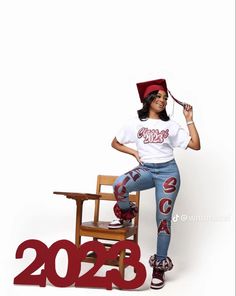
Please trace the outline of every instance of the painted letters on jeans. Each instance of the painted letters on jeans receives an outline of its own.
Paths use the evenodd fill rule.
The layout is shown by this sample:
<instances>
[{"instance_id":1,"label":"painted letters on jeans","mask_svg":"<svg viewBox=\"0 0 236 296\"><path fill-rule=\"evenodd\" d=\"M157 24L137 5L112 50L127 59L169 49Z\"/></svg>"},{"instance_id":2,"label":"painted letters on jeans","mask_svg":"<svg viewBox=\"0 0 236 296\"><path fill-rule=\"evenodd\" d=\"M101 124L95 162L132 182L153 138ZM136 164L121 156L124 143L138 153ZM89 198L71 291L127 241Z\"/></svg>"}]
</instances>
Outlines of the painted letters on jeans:
<instances>
[{"instance_id":1,"label":"painted letters on jeans","mask_svg":"<svg viewBox=\"0 0 236 296\"><path fill-rule=\"evenodd\" d=\"M125 175L129 175L133 180L134 181L136 181L141 175L140 171L142 170L145 171L150 171L146 168L142 167L138 167L126 173L125 174Z\"/></svg>"},{"instance_id":2,"label":"painted letters on jeans","mask_svg":"<svg viewBox=\"0 0 236 296\"><path fill-rule=\"evenodd\" d=\"M164 214L168 214L171 210L172 206L171 207L172 200L168 198L162 198L159 202L159 208L160 212ZM167 208L166 206L167 203Z\"/></svg>"},{"instance_id":3,"label":"painted letters on jeans","mask_svg":"<svg viewBox=\"0 0 236 296\"><path fill-rule=\"evenodd\" d=\"M158 228L158 234L162 231L163 231L168 234L170 235L170 230L167 223L169 221L167 220L161 220L161 221Z\"/></svg>"},{"instance_id":4,"label":"painted letters on jeans","mask_svg":"<svg viewBox=\"0 0 236 296\"><path fill-rule=\"evenodd\" d=\"M123 201L125 197L126 190L126 186L127 182L131 179L135 182L141 175L140 171L149 171L147 168L139 167L136 168L124 174L126 176L121 182L117 183L114 187L114 194L118 202L119 201Z\"/></svg>"},{"instance_id":5,"label":"painted letters on jeans","mask_svg":"<svg viewBox=\"0 0 236 296\"><path fill-rule=\"evenodd\" d=\"M171 193L175 191L176 189L177 179L175 177L171 177L169 178L164 182L163 187L165 192L167 193Z\"/></svg>"},{"instance_id":6,"label":"painted letters on jeans","mask_svg":"<svg viewBox=\"0 0 236 296\"><path fill-rule=\"evenodd\" d=\"M127 176L122 180L122 182L117 183L114 187L114 194L117 200L118 201L122 201L124 198L124 196L126 192L126 186L125 188L126 183L131 179L129 178L131 177Z\"/></svg>"}]
</instances>

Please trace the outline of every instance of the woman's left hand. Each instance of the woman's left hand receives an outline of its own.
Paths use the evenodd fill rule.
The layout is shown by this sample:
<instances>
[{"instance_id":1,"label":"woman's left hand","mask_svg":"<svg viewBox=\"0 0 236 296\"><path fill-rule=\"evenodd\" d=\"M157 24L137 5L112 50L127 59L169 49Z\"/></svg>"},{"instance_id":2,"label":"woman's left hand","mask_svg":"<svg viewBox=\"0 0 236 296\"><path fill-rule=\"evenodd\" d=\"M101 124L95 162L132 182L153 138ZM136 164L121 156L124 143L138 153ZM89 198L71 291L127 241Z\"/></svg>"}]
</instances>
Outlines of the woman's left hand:
<instances>
[{"instance_id":1,"label":"woman's left hand","mask_svg":"<svg viewBox=\"0 0 236 296\"><path fill-rule=\"evenodd\" d=\"M185 104L183 109L183 113L187 121L188 119L189 121L193 119L193 109L191 105L187 104Z\"/></svg>"}]
</instances>

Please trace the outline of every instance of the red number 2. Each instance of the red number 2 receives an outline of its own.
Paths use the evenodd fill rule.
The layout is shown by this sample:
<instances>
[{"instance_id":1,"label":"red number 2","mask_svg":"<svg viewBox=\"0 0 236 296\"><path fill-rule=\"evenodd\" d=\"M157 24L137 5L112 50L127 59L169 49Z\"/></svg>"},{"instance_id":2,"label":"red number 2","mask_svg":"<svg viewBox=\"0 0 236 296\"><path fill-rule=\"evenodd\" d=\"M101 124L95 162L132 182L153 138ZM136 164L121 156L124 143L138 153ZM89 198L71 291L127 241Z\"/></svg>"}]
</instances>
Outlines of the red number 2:
<instances>
[{"instance_id":1,"label":"red number 2","mask_svg":"<svg viewBox=\"0 0 236 296\"><path fill-rule=\"evenodd\" d=\"M44 264L46 255L47 255L48 249L46 245L42 242L38 240L32 240L34 239L30 240L27 240L20 244L17 250L16 254L16 258L22 258L25 249L31 248L35 249L36 252L36 256L33 262L23 271L17 276L16 276L14 280L14 284L15 284L38 285L42 287L45 287L46 283L46 274L44 269L42 269L40 274L36 275L31 274L39 268Z\"/></svg>"},{"instance_id":2,"label":"red number 2","mask_svg":"<svg viewBox=\"0 0 236 296\"><path fill-rule=\"evenodd\" d=\"M92 268L86 273L75 281L75 286L78 287L100 287L108 289L112 289L112 283L107 277L95 276L95 274L105 262L105 260L107 256L107 252L103 244L97 241L90 241L85 243L79 247L79 263L85 258L88 252L89 251L94 250L96 253L96 262ZM78 274L80 273L81 263L80 266Z\"/></svg>"}]
</instances>

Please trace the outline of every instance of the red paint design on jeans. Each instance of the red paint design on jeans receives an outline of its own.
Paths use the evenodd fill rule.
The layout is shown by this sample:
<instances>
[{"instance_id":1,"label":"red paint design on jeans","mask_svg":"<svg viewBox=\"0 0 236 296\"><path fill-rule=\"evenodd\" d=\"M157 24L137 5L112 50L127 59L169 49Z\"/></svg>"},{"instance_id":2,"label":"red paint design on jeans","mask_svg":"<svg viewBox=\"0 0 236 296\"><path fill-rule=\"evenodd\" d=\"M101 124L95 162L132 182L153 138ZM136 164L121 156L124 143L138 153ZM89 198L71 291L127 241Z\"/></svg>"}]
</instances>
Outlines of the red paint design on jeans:
<instances>
[{"instance_id":1,"label":"red paint design on jeans","mask_svg":"<svg viewBox=\"0 0 236 296\"><path fill-rule=\"evenodd\" d=\"M125 174L125 175L129 175L133 180L134 181L136 181L141 175L140 171L148 171L148 169L146 168L139 167L137 168L132 170L126 173Z\"/></svg>"},{"instance_id":2,"label":"red paint design on jeans","mask_svg":"<svg viewBox=\"0 0 236 296\"><path fill-rule=\"evenodd\" d=\"M116 198L117 201L123 201L125 197L124 196L126 192L126 186L125 186L130 179L131 178L134 180L132 181L136 181L141 175L140 171L150 171L146 168L138 167L124 174L124 175L128 175L122 180L124 181L117 183L114 187L114 194Z\"/></svg>"},{"instance_id":3,"label":"red paint design on jeans","mask_svg":"<svg viewBox=\"0 0 236 296\"><path fill-rule=\"evenodd\" d=\"M114 187L114 194L116 198L117 201L122 201L124 199L124 195L126 192L126 186L125 188L126 183L131 179L129 178L131 177L127 176L122 180L124 181L117 183Z\"/></svg>"},{"instance_id":4,"label":"red paint design on jeans","mask_svg":"<svg viewBox=\"0 0 236 296\"><path fill-rule=\"evenodd\" d=\"M158 234L162 231L163 231L168 234L170 235L170 230L167 223L169 221L165 220L161 220L161 221L158 228Z\"/></svg>"},{"instance_id":5,"label":"red paint design on jeans","mask_svg":"<svg viewBox=\"0 0 236 296\"><path fill-rule=\"evenodd\" d=\"M164 130L160 131L157 129L150 129L143 127L138 131L137 136L138 138L142 138L144 139L143 142L144 144L149 143L163 143L164 141L164 139L168 138L169 134L169 129Z\"/></svg>"},{"instance_id":6,"label":"red paint design on jeans","mask_svg":"<svg viewBox=\"0 0 236 296\"><path fill-rule=\"evenodd\" d=\"M171 177L169 178L164 182L163 187L165 192L167 193L171 193L175 191L176 189L177 179L175 177Z\"/></svg>"},{"instance_id":7,"label":"red paint design on jeans","mask_svg":"<svg viewBox=\"0 0 236 296\"><path fill-rule=\"evenodd\" d=\"M159 203L159 208L160 212L164 214L168 214L171 211L172 207L171 205L172 201L171 199L167 198L162 198ZM167 205L167 207L164 206Z\"/></svg>"}]
</instances>

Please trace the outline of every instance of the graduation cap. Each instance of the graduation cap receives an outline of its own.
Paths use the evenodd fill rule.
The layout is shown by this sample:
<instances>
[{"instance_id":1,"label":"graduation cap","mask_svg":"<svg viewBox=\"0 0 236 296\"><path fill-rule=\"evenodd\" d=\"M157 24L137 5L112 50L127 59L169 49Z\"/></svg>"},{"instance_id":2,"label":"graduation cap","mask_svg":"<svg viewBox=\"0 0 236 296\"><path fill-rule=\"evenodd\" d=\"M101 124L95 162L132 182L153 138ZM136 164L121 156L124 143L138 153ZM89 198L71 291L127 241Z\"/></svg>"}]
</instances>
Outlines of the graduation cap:
<instances>
[{"instance_id":1,"label":"graduation cap","mask_svg":"<svg viewBox=\"0 0 236 296\"><path fill-rule=\"evenodd\" d=\"M143 82L138 83L136 84L141 102L145 101L144 100L151 92L161 90L165 91L168 95L168 92L173 99L175 101L182 106L184 106L186 103L180 101L175 98L167 88L166 80L164 79L157 79L159 80L154 80Z\"/></svg>"}]
</instances>

